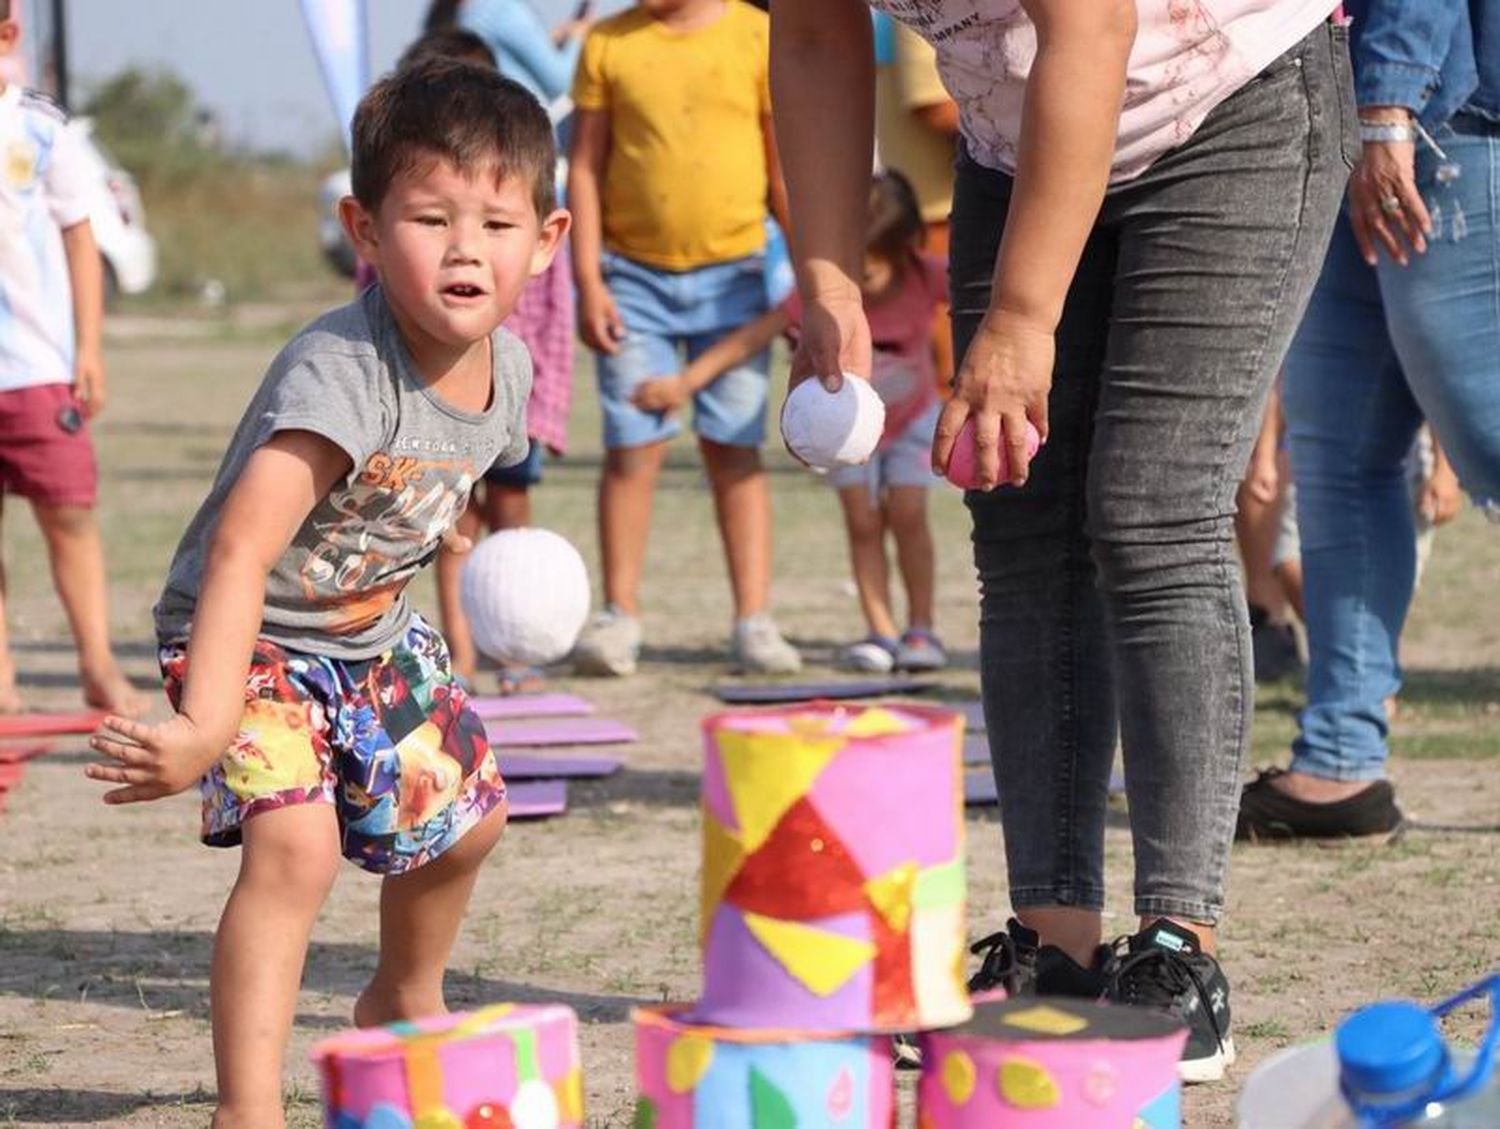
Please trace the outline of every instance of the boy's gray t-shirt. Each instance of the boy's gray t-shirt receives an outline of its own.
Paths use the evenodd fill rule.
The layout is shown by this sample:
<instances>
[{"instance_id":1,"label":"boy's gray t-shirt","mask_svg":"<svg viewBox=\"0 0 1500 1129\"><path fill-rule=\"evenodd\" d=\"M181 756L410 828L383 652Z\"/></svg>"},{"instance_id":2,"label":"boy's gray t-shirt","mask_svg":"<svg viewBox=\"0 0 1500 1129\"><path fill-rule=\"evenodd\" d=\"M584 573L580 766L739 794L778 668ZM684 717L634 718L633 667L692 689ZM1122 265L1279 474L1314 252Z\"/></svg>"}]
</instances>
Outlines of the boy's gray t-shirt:
<instances>
[{"instance_id":1,"label":"boy's gray t-shirt","mask_svg":"<svg viewBox=\"0 0 1500 1129\"><path fill-rule=\"evenodd\" d=\"M233 437L212 488L176 550L155 615L157 637L166 643L187 638L201 584L206 556L223 503L254 451L280 430L310 431L329 439L349 455L353 468L314 508L267 577L261 636L289 649L343 659L367 659L389 650L406 632L411 612L404 589L411 576L437 552L442 534L463 514L472 486L489 467L519 464L529 451L524 415L533 377L526 347L505 330L492 334L493 389L489 408L478 414L457 409L429 389L413 365L378 285L349 305L326 314L299 333L276 357Z\"/></svg>"}]
</instances>

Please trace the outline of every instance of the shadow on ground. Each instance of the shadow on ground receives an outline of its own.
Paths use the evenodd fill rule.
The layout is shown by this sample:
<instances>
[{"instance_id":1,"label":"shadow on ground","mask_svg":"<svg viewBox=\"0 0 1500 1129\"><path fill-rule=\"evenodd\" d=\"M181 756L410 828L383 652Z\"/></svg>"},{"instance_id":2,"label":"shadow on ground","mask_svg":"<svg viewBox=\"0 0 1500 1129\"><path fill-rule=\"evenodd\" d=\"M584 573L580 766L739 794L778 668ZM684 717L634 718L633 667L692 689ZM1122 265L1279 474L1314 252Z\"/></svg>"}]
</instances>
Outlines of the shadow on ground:
<instances>
[{"instance_id":1,"label":"shadow on ground","mask_svg":"<svg viewBox=\"0 0 1500 1129\"><path fill-rule=\"evenodd\" d=\"M36 930L0 928L0 994L42 1000L72 999L108 1006L145 1010L148 1014L179 1013L204 1020L208 1014L207 986L213 939L212 932L162 930L146 933L41 928ZM454 1010L495 1002L558 1003L572 1007L584 1023L622 1023L632 1007L652 1001L629 997L564 991L450 970L445 982L445 995ZM373 945L316 941L310 946L303 981L304 991L354 999L376 966L377 951ZM338 1030L350 1025L344 1015L298 1014L298 1026Z\"/></svg>"}]
</instances>

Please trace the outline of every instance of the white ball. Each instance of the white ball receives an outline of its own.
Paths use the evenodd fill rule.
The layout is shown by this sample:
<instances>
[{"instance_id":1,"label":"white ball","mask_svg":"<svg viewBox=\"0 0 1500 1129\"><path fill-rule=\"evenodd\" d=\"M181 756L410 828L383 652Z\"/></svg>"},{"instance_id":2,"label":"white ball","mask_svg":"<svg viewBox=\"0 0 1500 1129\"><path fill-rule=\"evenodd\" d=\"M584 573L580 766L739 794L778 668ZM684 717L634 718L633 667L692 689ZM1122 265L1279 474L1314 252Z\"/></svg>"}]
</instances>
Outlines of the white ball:
<instances>
[{"instance_id":1,"label":"white ball","mask_svg":"<svg viewBox=\"0 0 1500 1129\"><path fill-rule=\"evenodd\" d=\"M563 537L543 528L505 529L482 540L468 555L461 573L460 597L477 648L496 662L542 666L559 661L571 651L584 625L590 606L590 582L581 554Z\"/></svg>"},{"instance_id":2,"label":"white ball","mask_svg":"<svg viewBox=\"0 0 1500 1129\"><path fill-rule=\"evenodd\" d=\"M786 399L781 414L781 431L789 449L806 464L819 471L866 463L875 450L884 428L885 412L884 403L868 381L845 373L839 391L830 394L819 380L809 379L798 385Z\"/></svg>"}]
</instances>

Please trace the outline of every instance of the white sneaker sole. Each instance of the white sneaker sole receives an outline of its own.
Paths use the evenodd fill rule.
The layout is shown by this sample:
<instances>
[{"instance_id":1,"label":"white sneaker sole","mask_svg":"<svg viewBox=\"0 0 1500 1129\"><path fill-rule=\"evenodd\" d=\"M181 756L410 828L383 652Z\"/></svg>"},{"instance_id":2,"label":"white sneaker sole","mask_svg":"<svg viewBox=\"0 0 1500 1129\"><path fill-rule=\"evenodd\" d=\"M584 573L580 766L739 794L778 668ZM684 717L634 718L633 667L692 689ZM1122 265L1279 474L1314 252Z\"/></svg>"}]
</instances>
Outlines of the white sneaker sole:
<instances>
[{"instance_id":1,"label":"white sneaker sole","mask_svg":"<svg viewBox=\"0 0 1500 1129\"><path fill-rule=\"evenodd\" d=\"M1236 1059L1236 1053L1232 1037L1223 1040L1218 1051L1214 1054L1200 1059L1178 1061L1178 1071L1180 1080L1186 1084L1195 1084L1213 1082L1223 1079L1229 1067L1233 1065Z\"/></svg>"}]
</instances>

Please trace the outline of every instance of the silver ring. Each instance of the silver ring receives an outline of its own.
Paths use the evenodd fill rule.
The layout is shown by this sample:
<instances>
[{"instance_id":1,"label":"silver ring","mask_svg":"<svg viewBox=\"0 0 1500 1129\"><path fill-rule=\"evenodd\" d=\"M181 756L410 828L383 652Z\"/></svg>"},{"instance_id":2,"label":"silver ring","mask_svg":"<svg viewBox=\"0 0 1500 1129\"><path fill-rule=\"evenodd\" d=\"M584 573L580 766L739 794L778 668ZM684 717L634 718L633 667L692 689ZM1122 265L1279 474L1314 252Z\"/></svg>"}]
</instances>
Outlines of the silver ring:
<instances>
[{"instance_id":1,"label":"silver ring","mask_svg":"<svg viewBox=\"0 0 1500 1129\"><path fill-rule=\"evenodd\" d=\"M1388 215L1393 215L1402 211L1402 204L1399 198L1393 195L1388 195L1380 199L1379 206L1382 212Z\"/></svg>"}]
</instances>

